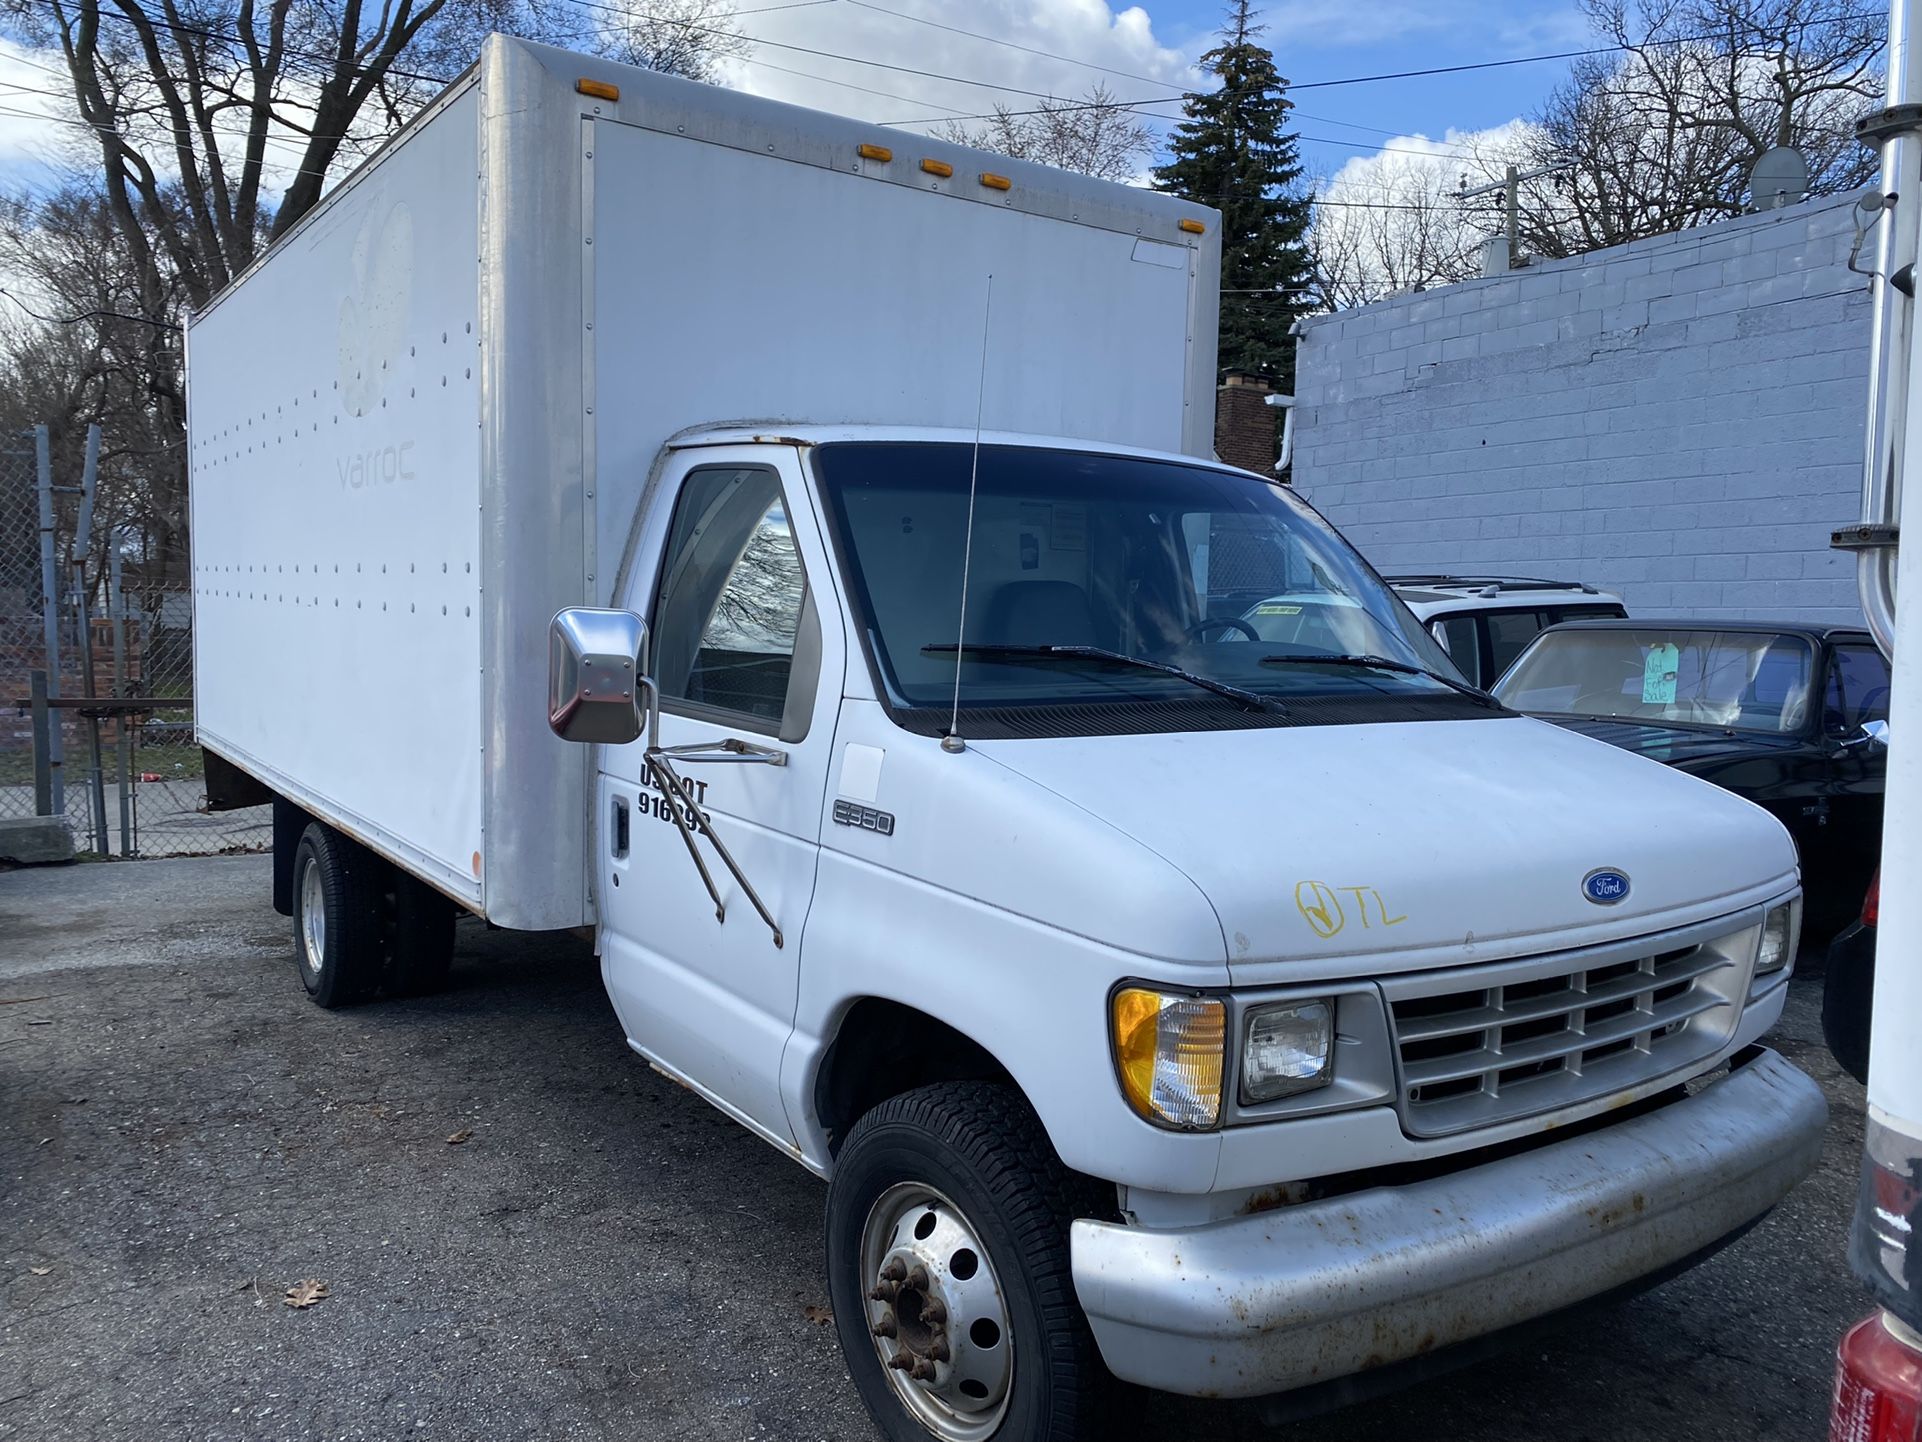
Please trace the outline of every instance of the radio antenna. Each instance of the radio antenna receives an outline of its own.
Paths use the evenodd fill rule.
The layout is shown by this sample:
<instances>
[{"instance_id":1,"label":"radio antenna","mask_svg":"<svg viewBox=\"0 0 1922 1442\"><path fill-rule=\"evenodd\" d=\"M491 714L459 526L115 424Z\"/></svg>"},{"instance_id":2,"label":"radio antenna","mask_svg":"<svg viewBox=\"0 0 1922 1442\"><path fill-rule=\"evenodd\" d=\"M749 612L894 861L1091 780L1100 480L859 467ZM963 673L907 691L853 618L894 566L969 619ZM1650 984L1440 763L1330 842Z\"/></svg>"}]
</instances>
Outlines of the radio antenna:
<instances>
[{"instance_id":1,"label":"radio antenna","mask_svg":"<svg viewBox=\"0 0 1922 1442\"><path fill-rule=\"evenodd\" d=\"M967 746L958 729L958 716L969 576L971 567L971 548L985 392L992 299L992 272L987 277L982 346L977 389L977 411L971 459L967 515L965 533L954 685L950 727L941 744L944 751L958 754Z\"/></svg>"}]
</instances>

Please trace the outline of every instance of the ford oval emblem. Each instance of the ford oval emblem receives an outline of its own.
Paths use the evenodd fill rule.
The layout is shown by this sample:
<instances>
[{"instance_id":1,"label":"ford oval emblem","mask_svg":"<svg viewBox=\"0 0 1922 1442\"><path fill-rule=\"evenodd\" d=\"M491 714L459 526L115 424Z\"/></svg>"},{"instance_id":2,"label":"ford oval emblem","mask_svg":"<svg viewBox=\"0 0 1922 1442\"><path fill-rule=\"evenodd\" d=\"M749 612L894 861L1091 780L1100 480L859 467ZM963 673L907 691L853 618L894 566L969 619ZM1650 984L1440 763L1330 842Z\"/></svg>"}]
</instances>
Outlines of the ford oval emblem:
<instances>
[{"instance_id":1,"label":"ford oval emblem","mask_svg":"<svg viewBox=\"0 0 1922 1442\"><path fill-rule=\"evenodd\" d=\"M1588 873L1582 881L1582 891L1587 900L1598 905L1615 905L1626 899L1630 891L1630 880L1626 873L1614 868L1598 868Z\"/></svg>"}]
</instances>

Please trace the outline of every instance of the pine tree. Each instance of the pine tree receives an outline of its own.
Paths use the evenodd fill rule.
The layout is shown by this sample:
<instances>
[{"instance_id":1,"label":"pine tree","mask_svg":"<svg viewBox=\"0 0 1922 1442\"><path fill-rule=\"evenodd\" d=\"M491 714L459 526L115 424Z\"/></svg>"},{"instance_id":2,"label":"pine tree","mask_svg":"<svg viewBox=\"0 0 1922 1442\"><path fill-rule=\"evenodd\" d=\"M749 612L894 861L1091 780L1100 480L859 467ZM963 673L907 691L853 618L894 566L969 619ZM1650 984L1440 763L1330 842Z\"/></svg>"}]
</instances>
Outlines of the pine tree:
<instances>
[{"instance_id":1,"label":"pine tree","mask_svg":"<svg viewBox=\"0 0 1922 1442\"><path fill-rule=\"evenodd\" d=\"M1298 188L1302 175L1295 136L1285 127L1292 107L1270 51L1255 41L1263 28L1252 20L1250 0L1231 0L1219 43L1200 58L1202 68L1220 79L1219 88L1185 97L1184 118L1169 140L1170 162L1154 172L1157 188L1221 210L1222 288L1218 358L1219 369L1257 371L1293 388L1294 344L1287 331L1304 309L1311 271L1307 242L1311 201Z\"/></svg>"}]
</instances>

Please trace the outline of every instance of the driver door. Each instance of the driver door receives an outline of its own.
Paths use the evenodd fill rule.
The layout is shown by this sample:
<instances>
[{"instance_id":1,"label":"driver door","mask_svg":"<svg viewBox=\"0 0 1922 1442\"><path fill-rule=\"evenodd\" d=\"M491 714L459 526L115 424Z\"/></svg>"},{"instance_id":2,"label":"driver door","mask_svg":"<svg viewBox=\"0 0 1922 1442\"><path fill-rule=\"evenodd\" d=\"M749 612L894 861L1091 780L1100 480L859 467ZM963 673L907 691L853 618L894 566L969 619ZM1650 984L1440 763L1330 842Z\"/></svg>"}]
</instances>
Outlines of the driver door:
<instances>
[{"instance_id":1,"label":"driver door","mask_svg":"<svg viewBox=\"0 0 1922 1442\"><path fill-rule=\"evenodd\" d=\"M649 670L659 689L659 741L694 801L779 929L779 938L707 837L686 834L675 818L692 819L649 778L645 740L603 750L599 790L603 978L633 1047L755 1129L783 1143L793 1139L778 1088L780 1060L794 1021L801 933L813 892L828 767L844 668L842 629L821 620L839 614L830 592L821 606L815 588L827 586L828 565L791 448L746 446L697 448L671 456L620 605L650 618ZM705 886L689 845L711 876L720 905Z\"/></svg>"}]
</instances>

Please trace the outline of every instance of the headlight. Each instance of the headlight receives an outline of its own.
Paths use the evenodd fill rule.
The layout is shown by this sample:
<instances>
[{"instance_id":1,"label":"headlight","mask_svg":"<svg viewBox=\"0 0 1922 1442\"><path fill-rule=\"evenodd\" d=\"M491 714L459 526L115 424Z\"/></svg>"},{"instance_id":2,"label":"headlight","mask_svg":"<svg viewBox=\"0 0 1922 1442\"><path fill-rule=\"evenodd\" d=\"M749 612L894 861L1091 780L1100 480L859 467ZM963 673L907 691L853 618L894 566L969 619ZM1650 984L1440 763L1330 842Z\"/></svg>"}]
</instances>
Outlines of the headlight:
<instances>
[{"instance_id":1,"label":"headlight","mask_svg":"<svg viewBox=\"0 0 1922 1442\"><path fill-rule=\"evenodd\" d=\"M1151 1122L1183 1129L1203 1130L1213 1127L1220 1116L1226 1030L1226 1005L1218 998L1163 993L1131 986L1115 992L1111 1007L1112 1043L1122 1089L1133 1109Z\"/></svg>"},{"instance_id":2,"label":"headlight","mask_svg":"<svg viewBox=\"0 0 1922 1442\"><path fill-rule=\"evenodd\" d=\"M1797 906L1791 901L1771 909L1765 916L1756 966L1756 974L1760 975L1779 970L1793 959L1797 937Z\"/></svg>"},{"instance_id":3,"label":"headlight","mask_svg":"<svg viewBox=\"0 0 1922 1442\"><path fill-rule=\"evenodd\" d=\"M1260 1006L1249 1010L1245 1017L1241 1058L1240 1089L1243 1102L1264 1102L1324 1086L1331 1081L1332 1002L1320 999Z\"/></svg>"}]
</instances>

